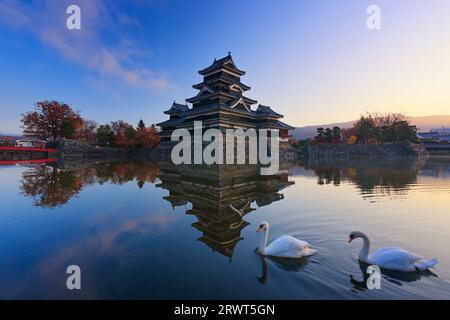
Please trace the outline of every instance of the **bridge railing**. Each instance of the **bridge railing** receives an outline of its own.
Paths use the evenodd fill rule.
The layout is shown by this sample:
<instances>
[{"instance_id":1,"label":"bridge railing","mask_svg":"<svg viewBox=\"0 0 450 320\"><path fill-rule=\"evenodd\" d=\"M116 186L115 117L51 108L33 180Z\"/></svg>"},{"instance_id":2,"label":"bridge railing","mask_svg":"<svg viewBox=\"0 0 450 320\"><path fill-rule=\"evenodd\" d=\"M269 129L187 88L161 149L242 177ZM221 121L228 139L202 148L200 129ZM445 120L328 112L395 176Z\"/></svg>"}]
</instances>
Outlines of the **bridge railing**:
<instances>
[{"instance_id":1,"label":"bridge railing","mask_svg":"<svg viewBox=\"0 0 450 320\"><path fill-rule=\"evenodd\" d=\"M59 152L59 150L54 148L46 148L28 147L12 147L0 146L0 151L23 151L44 152L55 153Z\"/></svg>"}]
</instances>

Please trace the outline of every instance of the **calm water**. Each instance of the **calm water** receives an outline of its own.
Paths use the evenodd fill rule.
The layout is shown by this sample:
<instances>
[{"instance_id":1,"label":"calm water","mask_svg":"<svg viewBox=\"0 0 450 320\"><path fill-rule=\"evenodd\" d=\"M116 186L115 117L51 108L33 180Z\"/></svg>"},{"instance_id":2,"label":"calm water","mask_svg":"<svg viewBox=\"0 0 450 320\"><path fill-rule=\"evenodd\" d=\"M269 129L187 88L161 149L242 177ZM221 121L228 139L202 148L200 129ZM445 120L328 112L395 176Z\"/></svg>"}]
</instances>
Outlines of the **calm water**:
<instances>
[{"instance_id":1,"label":"calm water","mask_svg":"<svg viewBox=\"0 0 450 320\"><path fill-rule=\"evenodd\" d=\"M97 164L75 169L68 164L47 166L16 166L0 167L0 298L143 298L322 299L450 299L450 159L431 159L427 161L406 160L337 162L313 161L291 165L280 176L260 177L257 169L250 167L177 167L149 162L138 162ZM366 232L371 239L373 249L387 245L396 245L430 258L437 257L441 263L430 273L399 274L383 272L382 290L368 290L364 283L364 268L355 260L362 242L347 243L347 235L354 229ZM318 255L299 261L262 258L255 252L258 242L256 228L262 219L271 223L270 240L287 233L309 242L320 251ZM72 264L80 265L82 272L82 291L66 290L66 267Z\"/></svg>"}]
</instances>

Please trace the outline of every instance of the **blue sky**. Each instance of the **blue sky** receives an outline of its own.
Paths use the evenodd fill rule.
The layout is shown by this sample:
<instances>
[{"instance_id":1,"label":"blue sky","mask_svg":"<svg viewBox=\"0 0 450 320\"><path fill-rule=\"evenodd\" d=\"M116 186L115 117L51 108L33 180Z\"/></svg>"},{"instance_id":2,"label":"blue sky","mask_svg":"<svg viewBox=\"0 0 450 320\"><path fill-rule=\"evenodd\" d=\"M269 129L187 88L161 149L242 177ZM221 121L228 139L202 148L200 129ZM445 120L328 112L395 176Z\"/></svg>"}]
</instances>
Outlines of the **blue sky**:
<instances>
[{"instance_id":1,"label":"blue sky","mask_svg":"<svg viewBox=\"0 0 450 320\"><path fill-rule=\"evenodd\" d=\"M385 111L402 112L412 116L450 113L450 2L445 0L412 1L319 0L299 1L230 0L226 1L204 0L179 1L171 0L135 1L77 0L44 0L34 1L0 0L0 132L20 132L20 114L32 109L36 100L53 99L69 103L85 117L101 123L122 119L134 124L141 118L148 124L164 120L163 111L169 108L174 99L181 102L195 94L191 86L202 79L196 72L231 51L237 66L247 72L242 81L253 88L247 95L284 114L286 122L296 126L352 120L365 111ZM371 31L366 28L366 9L371 3L381 7L382 30ZM70 3L81 7L82 30L66 29L66 9Z\"/></svg>"}]
</instances>

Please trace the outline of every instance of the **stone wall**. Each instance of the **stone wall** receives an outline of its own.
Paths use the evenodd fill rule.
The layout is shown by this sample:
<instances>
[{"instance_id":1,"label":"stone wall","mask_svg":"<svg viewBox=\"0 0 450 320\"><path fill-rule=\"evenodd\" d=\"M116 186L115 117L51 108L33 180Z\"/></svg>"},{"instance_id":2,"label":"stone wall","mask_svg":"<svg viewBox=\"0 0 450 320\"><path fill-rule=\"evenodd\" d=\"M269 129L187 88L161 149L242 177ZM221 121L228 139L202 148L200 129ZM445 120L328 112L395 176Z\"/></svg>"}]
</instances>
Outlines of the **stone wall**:
<instances>
[{"instance_id":1,"label":"stone wall","mask_svg":"<svg viewBox=\"0 0 450 320\"><path fill-rule=\"evenodd\" d=\"M60 152L62 158L112 158L114 159L124 157L128 155L129 151L125 149L113 148L109 148L92 145L82 141L72 140L63 140L58 143L58 147L57 147Z\"/></svg>"},{"instance_id":2,"label":"stone wall","mask_svg":"<svg viewBox=\"0 0 450 320\"><path fill-rule=\"evenodd\" d=\"M298 158L298 154L297 150L293 148L291 144L286 142L284 143L280 143L279 149L280 155L280 162L287 162L296 161Z\"/></svg>"},{"instance_id":3,"label":"stone wall","mask_svg":"<svg viewBox=\"0 0 450 320\"><path fill-rule=\"evenodd\" d=\"M103 147L92 145L86 142L66 139L59 142L57 148L60 152L60 157L67 160L74 159L86 159L109 160L119 160L125 158L149 159L154 150L146 148L132 149L121 148Z\"/></svg>"},{"instance_id":4,"label":"stone wall","mask_svg":"<svg viewBox=\"0 0 450 320\"><path fill-rule=\"evenodd\" d=\"M406 156L426 156L428 153L423 145L407 142L392 142L394 143L370 144L356 144L352 145L346 144L312 144L305 148L308 156L350 158L354 158L363 156L376 157L381 156L385 157Z\"/></svg>"},{"instance_id":5,"label":"stone wall","mask_svg":"<svg viewBox=\"0 0 450 320\"><path fill-rule=\"evenodd\" d=\"M168 161L171 157L172 148L179 142L162 142L153 150L149 154L150 158L156 161ZM288 162L297 160L298 152L292 148L292 146L288 143L279 143L279 158L280 162ZM246 148L246 163L248 163L248 143L247 141ZM235 145L234 151L235 159L236 163L237 148ZM192 162L193 164L193 156L194 152L192 147L191 152ZM226 153L226 147L224 144L224 156ZM204 143L203 148L209 144L210 143Z\"/></svg>"}]
</instances>

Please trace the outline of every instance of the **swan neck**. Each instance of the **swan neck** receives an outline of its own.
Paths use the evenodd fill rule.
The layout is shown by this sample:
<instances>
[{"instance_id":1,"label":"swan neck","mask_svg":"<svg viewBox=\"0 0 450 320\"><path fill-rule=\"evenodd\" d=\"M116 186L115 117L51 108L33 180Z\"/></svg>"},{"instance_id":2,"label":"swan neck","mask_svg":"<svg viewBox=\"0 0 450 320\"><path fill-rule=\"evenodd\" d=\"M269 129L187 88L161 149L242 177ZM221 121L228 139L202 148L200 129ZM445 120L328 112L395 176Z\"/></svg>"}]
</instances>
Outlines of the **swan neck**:
<instances>
[{"instance_id":1,"label":"swan neck","mask_svg":"<svg viewBox=\"0 0 450 320\"><path fill-rule=\"evenodd\" d=\"M261 254L265 254L265 250L267 245L268 239L269 230L269 226L268 226L263 230L263 234L261 236L260 240L259 251Z\"/></svg>"},{"instance_id":2,"label":"swan neck","mask_svg":"<svg viewBox=\"0 0 450 320\"><path fill-rule=\"evenodd\" d=\"M370 241L367 235L363 234L362 233L361 237L363 240L363 246L361 250L359 255L359 259L364 261L367 262L369 254L370 246Z\"/></svg>"}]
</instances>

